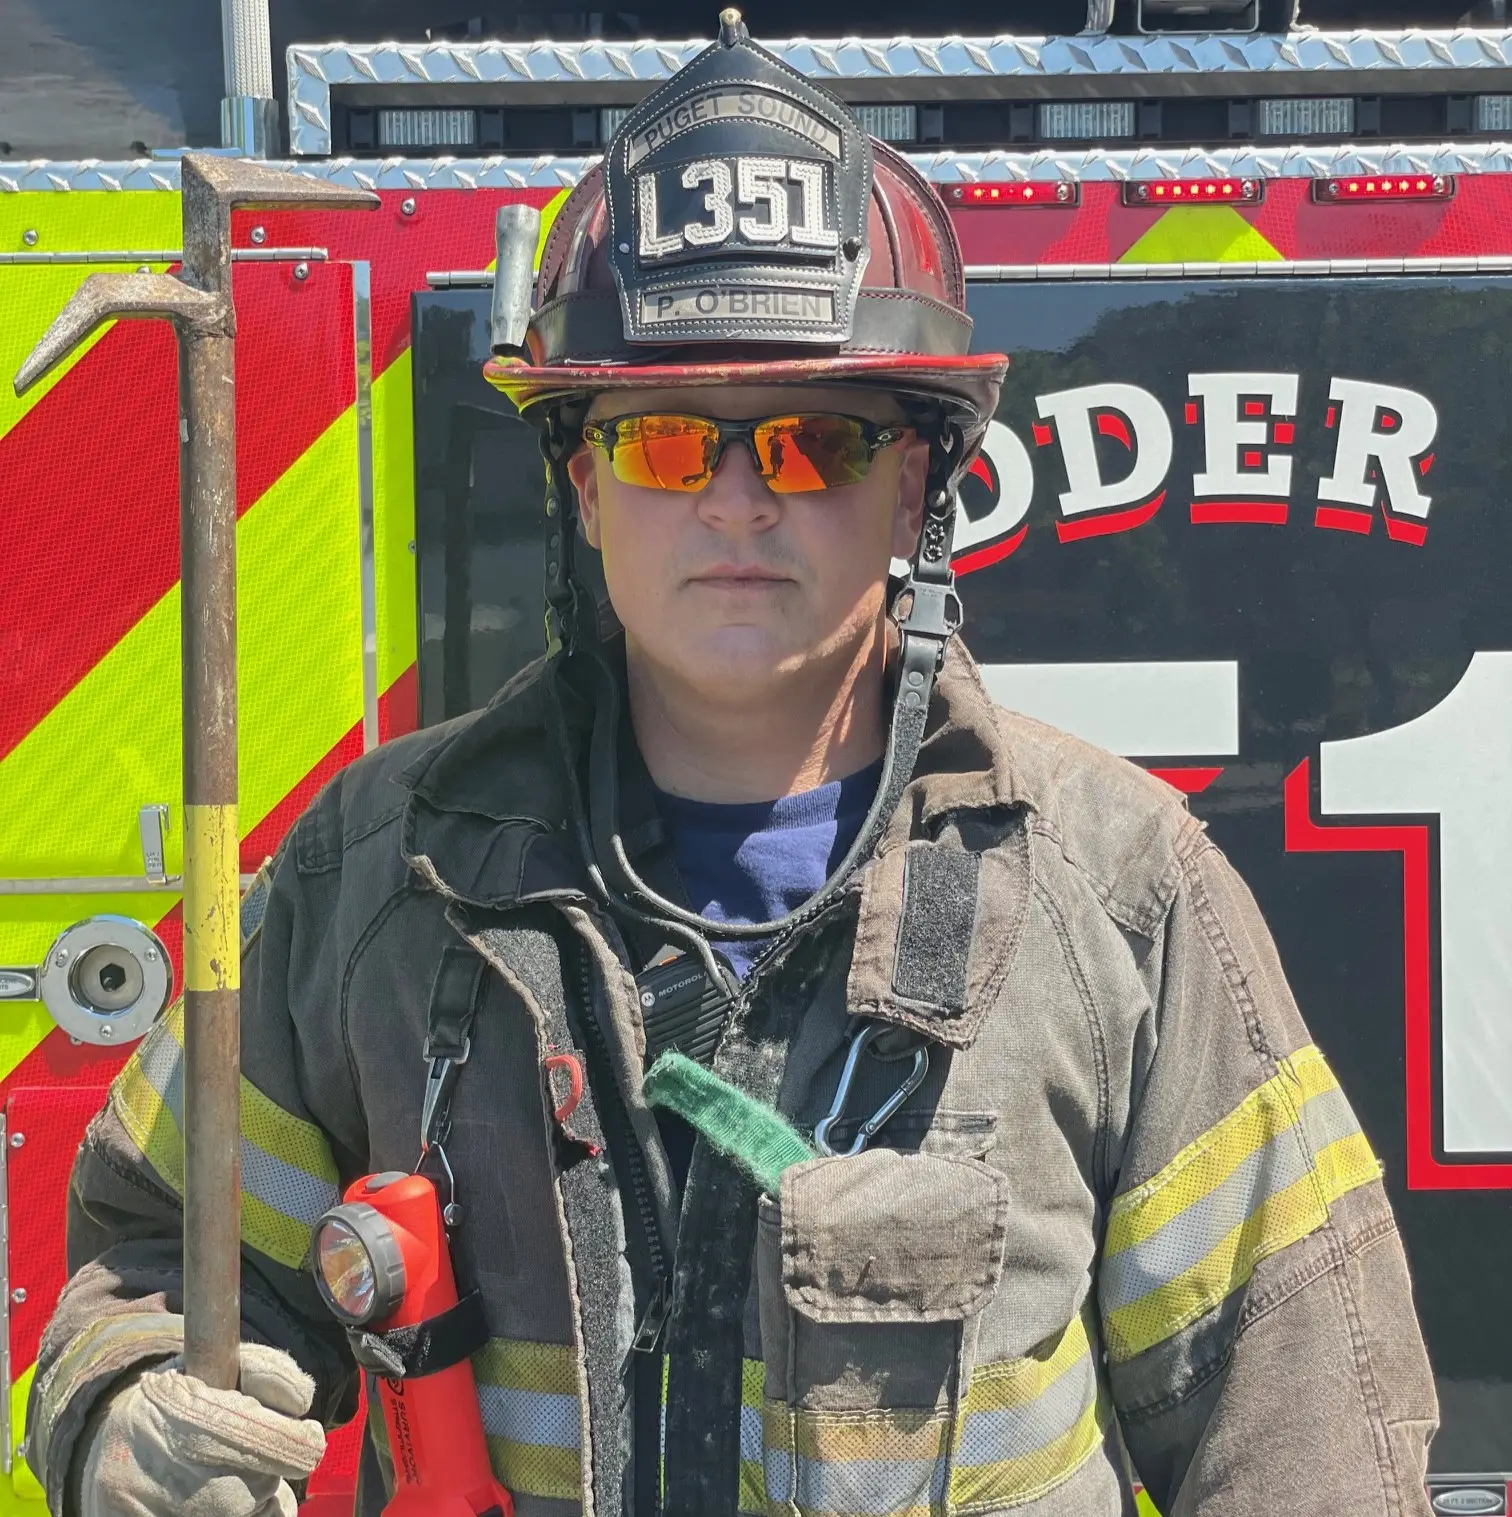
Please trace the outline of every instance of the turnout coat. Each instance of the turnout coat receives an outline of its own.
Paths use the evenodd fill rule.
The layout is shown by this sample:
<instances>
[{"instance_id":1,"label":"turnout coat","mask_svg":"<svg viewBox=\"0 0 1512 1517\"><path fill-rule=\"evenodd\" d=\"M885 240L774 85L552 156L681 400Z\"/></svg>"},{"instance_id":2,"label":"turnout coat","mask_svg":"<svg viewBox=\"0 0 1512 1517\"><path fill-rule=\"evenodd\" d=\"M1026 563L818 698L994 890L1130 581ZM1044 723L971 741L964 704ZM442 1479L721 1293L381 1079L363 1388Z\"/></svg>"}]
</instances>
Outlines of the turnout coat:
<instances>
[{"instance_id":1,"label":"turnout coat","mask_svg":"<svg viewBox=\"0 0 1512 1517\"><path fill-rule=\"evenodd\" d=\"M599 905L570 831L561 764L542 724L547 666L528 668L485 711L387 745L343 770L312 804L249 894L244 912L242 1121L245 1334L284 1347L318 1382L316 1413L330 1425L352 1412L358 1370L308 1271L312 1223L356 1176L415 1165L426 1067L422 1053L444 963L461 966L472 1026L447 1148L466 1215L453 1247L461 1279L481 1290L490 1339L472 1358L492 1460L521 1517L649 1517L658 1493L669 1515L1113 1517L1133 1511L1131 1468L1167 1517L1427 1517L1422 1475L1437 1409L1400 1242L1371 1148L1296 1007L1253 899L1175 791L1130 764L993 704L958 640L942 668L916 773L880 844L829 909L769 950L747 982L714 1068L809 1130L834 1099L853 1018L880 1020L931 1051L927 1079L863 1154L797 1163L767 1195L700 1140L681 1197L641 1087L644 1032L634 975L663 944L631 941ZM91 1411L120 1378L179 1349L182 1018L174 1011L139 1046L90 1129L71 1180L70 1281L41 1348L28 1455L57 1512ZM627 732L621 741L620 808L628 851L657 889L678 892L646 776ZM895 1088L906 1063L863 1056L847 1113L867 1115ZM381 1510L385 1461L381 1418L371 1417L357 1511ZM566 1113L573 1060L588 1074L583 1101Z\"/></svg>"}]
</instances>

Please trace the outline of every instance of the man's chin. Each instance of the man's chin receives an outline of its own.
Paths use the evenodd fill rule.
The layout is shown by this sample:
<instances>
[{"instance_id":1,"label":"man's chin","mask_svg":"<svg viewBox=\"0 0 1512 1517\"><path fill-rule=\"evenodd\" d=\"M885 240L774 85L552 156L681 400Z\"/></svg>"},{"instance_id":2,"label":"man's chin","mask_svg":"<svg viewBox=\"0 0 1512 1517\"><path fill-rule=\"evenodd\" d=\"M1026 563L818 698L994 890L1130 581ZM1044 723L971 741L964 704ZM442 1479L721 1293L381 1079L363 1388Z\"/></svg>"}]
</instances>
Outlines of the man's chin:
<instances>
[{"instance_id":1,"label":"man's chin","mask_svg":"<svg viewBox=\"0 0 1512 1517\"><path fill-rule=\"evenodd\" d=\"M790 630L724 627L708 629L691 637L685 647L684 671L698 685L709 687L728 697L736 693L755 692L772 686L802 669L816 655L808 650L794 645Z\"/></svg>"}]
</instances>

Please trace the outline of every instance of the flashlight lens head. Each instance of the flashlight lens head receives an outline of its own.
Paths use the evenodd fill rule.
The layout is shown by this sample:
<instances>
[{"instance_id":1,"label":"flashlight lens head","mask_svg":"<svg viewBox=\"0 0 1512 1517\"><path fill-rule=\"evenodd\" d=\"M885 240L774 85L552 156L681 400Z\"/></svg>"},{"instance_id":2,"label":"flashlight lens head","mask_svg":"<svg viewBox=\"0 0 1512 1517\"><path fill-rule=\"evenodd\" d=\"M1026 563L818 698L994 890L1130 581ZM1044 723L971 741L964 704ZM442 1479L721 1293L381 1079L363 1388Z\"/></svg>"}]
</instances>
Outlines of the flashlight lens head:
<instances>
[{"instance_id":1,"label":"flashlight lens head","mask_svg":"<svg viewBox=\"0 0 1512 1517\"><path fill-rule=\"evenodd\" d=\"M359 1202L337 1206L320 1219L315 1230L312 1263L319 1290L335 1315L348 1326L361 1326L390 1317L402 1303L406 1281L402 1252L390 1221L368 1204Z\"/></svg>"},{"instance_id":2,"label":"flashlight lens head","mask_svg":"<svg viewBox=\"0 0 1512 1517\"><path fill-rule=\"evenodd\" d=\"M342 1314L358 1323L367 1321L371 1315L376 1287L376 1277L372 1259L362 1239L348 1223L338 1218L331 1218L321 1227L316 1243L317 1267L331 1304Z\"/></svg>"}]
</instances>

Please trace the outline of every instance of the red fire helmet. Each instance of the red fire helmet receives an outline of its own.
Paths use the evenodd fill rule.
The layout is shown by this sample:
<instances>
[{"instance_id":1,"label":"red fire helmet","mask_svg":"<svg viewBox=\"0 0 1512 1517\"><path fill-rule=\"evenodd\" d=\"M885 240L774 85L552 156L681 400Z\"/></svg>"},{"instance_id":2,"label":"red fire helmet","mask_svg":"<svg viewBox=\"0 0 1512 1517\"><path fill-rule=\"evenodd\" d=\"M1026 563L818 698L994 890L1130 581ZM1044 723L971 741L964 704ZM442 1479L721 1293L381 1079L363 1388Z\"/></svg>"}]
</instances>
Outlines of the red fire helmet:
<instances>
[{"instance_id":1,"label":"red fire helmet","mask_svg":"<svg viewBox=\"0 0 1512 1517\"><path fill-rule=\"evenodd\" d=\"M844 104L751 41L737 11L723 12L719 39L638 106L617 130L601 163L584 176L561 209L545 243L523 357L491 359L484 373L527 414L612 389L789 383L861 385L938 402L973 445L993 412L1008 362L1003 354L971 354L962 257L954 228L936 190L902 155L866 136Z\"/></svg>"}]
</instances>

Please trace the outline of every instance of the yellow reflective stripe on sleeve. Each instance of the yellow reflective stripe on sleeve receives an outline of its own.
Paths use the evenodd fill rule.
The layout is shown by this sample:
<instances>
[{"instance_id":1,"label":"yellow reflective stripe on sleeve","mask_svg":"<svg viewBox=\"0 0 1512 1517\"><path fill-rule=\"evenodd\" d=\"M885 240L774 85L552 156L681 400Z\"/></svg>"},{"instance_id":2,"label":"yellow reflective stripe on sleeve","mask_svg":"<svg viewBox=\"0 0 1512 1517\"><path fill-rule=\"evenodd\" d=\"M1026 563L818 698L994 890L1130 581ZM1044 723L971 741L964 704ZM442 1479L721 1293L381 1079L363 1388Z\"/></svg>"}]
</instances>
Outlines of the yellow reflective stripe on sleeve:
<instances>
[{"instance_id":1,"label":"yellow reflective stripe on sleeve","mask_svg":"<svg viewBox=\"0 0 1512 1517\"><path fill-rule=\"evenodd\" d=\"M1115 1199L1110 1214L1099 1278L1099 1297L1109 1351L1115 1360L1127 1359L1182 1330L1247 1282L1258 1262L1321 1227L1337 1197L1380 1177L1380 1168L1321 1052L1311 1045L1281 1063L1280 1071L1146 1183Z\"/></svg>"},{"instance_id":2,"label":"yellow reflective stripe on sleeve","mask_svg":"<svg viewBox=\"0 0 1512 1517\"><path fill-rule=\"evenodd\" d=\"M65 1414L80 1393L91 1387L98 1391L135 1366L167 1359L183 1351L182 1318L159 1311L101 1313L67 1339L36 1386L37 1415L30 1431L31 1454L45 1471L53 1462L52 1440L67 1420Z\"/></svg>"},{"instance_id":3,"label":"yellow reflective stripe on sleeve","mask_svg":"<svg viewBox=\"0 0 1512 1517\"><path fill-rule=\"evenodd\" d=\"M1325 1197L1330 1203L1349 1191L1380 1177L1383 1167L1373 1154L1363 1133L1357 1133L1340 1139L1324 1148L1316 1157L1316 1168Z\"/></svg>"},{"instance_id":4,"label":"yellow reflective stripe on sleeve","mask_svg":"<svg viewBox=\"0 0 1512 1517\"><path fill-rule=\"evenodd\" d=\"M131 1140L159 1177L181 1198L183 1193L183 1170L182 1139L178 1121L146 1072L143 1059L155 1060L165 1056L165 1039L155 1029L123 1068L111 1087L111 1106Z\"/></svg>"},{"instance_id":5,"label":"yellow reflective stripe on sleeve","mask_svg":"<svg viewBox=\"0 0 1512 1517\"><path fill-rule=\"evenodd\" d=\"M339 1200L338 1175L325 1138L318 1127L286 1112L243 1076L241 1083L242 1240L278 1264L297 1270L306 1262L313 1226L323 1212ZM111 1087L111 1106L129 1137L167 1186L183 1195L183 1004L177 1001L138 1048Z\"/></svg>"},{"instance_id":6,"label":"yellow reflective stripe on sleeve","mask_svg":"<svg viewBox=\"0 0 1512 1517\"><path fill-rule=\"evenodd\" d=\"M513 1493L573 1502L582 1502L581 1425L577 1356L570 1346L494 1338L471 1358L494 1475Z\"/></svg>"},{"instance_id":7,"label":"yellow reflective stripe on sleeve","mask_svg":"<svg viewBox=\"0 0 1512 1517\"><path fill-rule=\"evenodd\" d=\"M1114 1200L1106 1232L1105 1253L1114 1254L1157 1233L1195 1201L1226 1179L1261 1147L1298 1122L1297 1106L1338 1087L1319 1050L1309 1045L1288 1061L1293 1078L1288 1081L1286 1069L1254 1091L1230 1114L1188 1146L1150 1180Z\"/></svg>"},{"instance_id":8,"label":"yellow reflective stripe on sleeve","mask_svg":"<svg viewBox=\"0 0 1512 1517\"><path fill-rule=\"evenodd\" d=\"M265 918L272 881L272 859L268 859L260 866L242 897L239 908L239 928L241 952L244 956L260 935Z\"/></svg>"}]
</instances>

